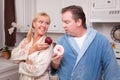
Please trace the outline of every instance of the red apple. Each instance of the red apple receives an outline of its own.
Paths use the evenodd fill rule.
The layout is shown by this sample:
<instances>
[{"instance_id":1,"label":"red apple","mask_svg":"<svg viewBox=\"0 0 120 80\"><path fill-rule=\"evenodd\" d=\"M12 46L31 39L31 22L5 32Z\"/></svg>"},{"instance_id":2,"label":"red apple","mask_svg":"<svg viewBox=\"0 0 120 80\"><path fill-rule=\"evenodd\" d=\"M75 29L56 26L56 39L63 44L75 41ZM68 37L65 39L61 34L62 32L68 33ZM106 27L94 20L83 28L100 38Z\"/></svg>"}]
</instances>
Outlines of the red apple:
<instances>
[{"instance_id":1,"label":"red apple","mask_svg":"<svg viewBox=\"0 0 120 80\"><path fill-rule=\"evenodd\" d=\"M52 43L52 39L50 37L46 37L45 39L45 43L48 43L50 45Z\"/></svg>"}]
</instances>

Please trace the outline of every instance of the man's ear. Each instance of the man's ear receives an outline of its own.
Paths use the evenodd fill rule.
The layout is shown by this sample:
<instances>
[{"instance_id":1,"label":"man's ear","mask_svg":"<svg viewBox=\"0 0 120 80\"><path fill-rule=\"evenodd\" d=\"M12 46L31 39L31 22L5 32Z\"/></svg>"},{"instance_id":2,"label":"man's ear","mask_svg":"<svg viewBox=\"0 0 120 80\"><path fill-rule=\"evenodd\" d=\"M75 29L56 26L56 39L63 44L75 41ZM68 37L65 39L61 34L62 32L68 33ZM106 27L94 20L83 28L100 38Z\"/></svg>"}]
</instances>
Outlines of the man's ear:
<instances>
[{"instance_id":1,"label":"man's ear","mask_svg":"<svg viewBox=\"0 0 120 80\"><path fill-rule=\"evenodd\" d=\"M82 25L82 21L83 20L79 19L77 21L77 26L81 26Z\"/></svg>"}]
</instances>

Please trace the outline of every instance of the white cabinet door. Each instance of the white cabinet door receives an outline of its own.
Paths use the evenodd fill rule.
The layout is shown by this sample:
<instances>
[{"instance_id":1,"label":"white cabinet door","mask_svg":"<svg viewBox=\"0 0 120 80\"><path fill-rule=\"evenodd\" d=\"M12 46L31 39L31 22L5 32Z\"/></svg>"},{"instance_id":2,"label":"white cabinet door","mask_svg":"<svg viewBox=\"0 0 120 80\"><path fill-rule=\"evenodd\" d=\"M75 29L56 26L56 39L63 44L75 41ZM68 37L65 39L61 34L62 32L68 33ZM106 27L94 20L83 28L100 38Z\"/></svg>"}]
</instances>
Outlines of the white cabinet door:
<instances>
[{"instance_id":1,"label":"white cabinet door","mask_svg":"<svg viewBox=\"0 0 120 80\"><path fill-rule=\"evenodd\" d=\"M85 1L81 0L51 0L53 1L49 0L16 0L16 13L17 23L21 25L20 32L27 32L29 27L31 26L32 20L32 19L34 15L35 14L39 12L46 12L51 18L51 22L48 32L55 33L64 33L64 30L62 26L61 13L61 9L64 7L71 5L78 5L82 6L85 12L87 19L87 24L89 24L89 15L90 9L89 4L90 6L90 0L88 3L88 0L83 0Z\"/></svg>"},{"instance_id":2,"label":"white cabinet door","mask_svg":"<svg viewBox=\"0 0 120 80\"><path fill-rule=\"evenodd\" d=\"M61 33L65 32L64 31L62 26L61 15L61 8L62 4L61 0L51 0L53 1L49 0L36 0L36 9L37 13L40 12L46 12L51 18L51 22L48 32Z\"/></svg>"},{"instance_id":3,"label":"white cabinet door","mask_svg":"<svg viewBox=\"0 0 120 80\"><path fill-rule=\"evenodd\" d=\"M115 8L116 2L116 0L93 0L92 3L92 7L96 9L104 9L111 8Z\"/></svg>"},{"instance_id":4,"label":"white cabinet door","mask_svg":"<svg viewBox=\"0 0 120 80\"><path fill-rule=\"evenodd\" d=\"M91 22L95 23L96 22L108 22L106 23L111 22L120 22L120 2L119 4L120 0L92 0L91 11Z\"/></svg>"},{"instance_id":5,"label":"white cabinet door","mask_svg":"<svg viewBox=\"0 0 120 80\"><path fill-rule=\"evenodd\" d=\"M90 25L90 6L91 2L90 4L91 0L83 0L85 1L81 0L62 0L62 8L67 6L74 5L82 6L83 9L85 13L86 17L86 24L89 25Z\"/></svg>"},{"instance_id":6,"label":"white cabinet door","mask_svg":"<svg viewBox=\"0 0 120 80\"><path fill-rule=\"evenodd\" d=\"M16 0L15 5L16 3L15 7L16 5L16 20L17 24L19 24L21 26L19 31L22 32L27 32L29 28L30 27L31 27L32 20L35 13L35 1L33 0Z\"/></svg>"},{"instance_id":7,"label":"white cabinet door","mask_svg":"<svg viewBox=\"0 0 120 80\"><path fill-rule=\"evenodd\" d=\"M27 32L32 25L32 20L34 16L35 12L35 6L34 8L35 4L34 5L35 1L33 0L24 0L24 26L26 29Z\"/></svg>"}]
</instances>

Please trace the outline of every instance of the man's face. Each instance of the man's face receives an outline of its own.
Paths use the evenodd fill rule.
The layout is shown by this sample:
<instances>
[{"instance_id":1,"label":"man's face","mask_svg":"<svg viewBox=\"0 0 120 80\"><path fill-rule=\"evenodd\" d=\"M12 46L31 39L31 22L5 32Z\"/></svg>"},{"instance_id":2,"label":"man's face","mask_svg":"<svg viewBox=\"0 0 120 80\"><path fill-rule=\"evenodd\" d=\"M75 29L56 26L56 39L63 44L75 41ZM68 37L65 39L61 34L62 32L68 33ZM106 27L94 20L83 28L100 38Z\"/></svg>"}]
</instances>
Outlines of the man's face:
<instances>
[{"instance_id":1,"label":"man's face","mask_svg":"<svg viewBox=\"0 0 120 80\"><path fill-rule=\"evenodd\" d=\"M75 36L75 32L78 28L77 22L75 22L75 19L74 21L73 16L71 12L69 11L68 11L62 14L62 20L63 26L65 30L65 31L68 35Z\"/></svg>"}]
</instances>

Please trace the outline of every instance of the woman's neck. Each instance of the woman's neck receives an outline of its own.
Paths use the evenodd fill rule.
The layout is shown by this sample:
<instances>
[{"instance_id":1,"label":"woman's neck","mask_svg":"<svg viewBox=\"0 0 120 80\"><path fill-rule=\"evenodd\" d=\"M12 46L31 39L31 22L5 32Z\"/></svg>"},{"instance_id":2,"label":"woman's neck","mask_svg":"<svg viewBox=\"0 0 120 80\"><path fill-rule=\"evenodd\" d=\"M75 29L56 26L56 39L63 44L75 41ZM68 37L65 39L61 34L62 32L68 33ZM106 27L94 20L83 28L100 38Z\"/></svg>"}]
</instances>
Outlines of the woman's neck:
<instances>
[{"instance_id":1,"label":"woman's neck","mask_svg":"<svg viewBox=\"0 0 120 80\"><path fill-rule=\"evenodd\" d=\"M39 35L35 34L33 38L33 44L39 40L42 36L43 35Z\"/></svg>"}]
</instances>

